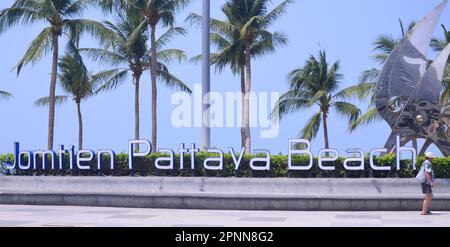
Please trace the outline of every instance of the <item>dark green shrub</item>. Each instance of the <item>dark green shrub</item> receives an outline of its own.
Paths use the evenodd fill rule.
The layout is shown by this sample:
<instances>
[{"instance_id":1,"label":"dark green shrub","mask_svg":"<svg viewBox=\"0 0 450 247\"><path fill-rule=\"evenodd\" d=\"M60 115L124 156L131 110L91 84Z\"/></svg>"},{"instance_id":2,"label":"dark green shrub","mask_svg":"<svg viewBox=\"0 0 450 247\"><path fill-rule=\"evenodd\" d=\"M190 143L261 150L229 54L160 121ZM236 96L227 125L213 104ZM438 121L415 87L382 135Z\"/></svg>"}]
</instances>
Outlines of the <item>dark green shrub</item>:
<instances>
[{"instance_id":1,"label":"dark green shrub","mask_svg":"<svg viewBox=\"0 0 450 247\"><path fill-rule=\"evenodd\" d=\"M340 157L336 162L327 162L326 165L335 165L336 171L324 171L319 169L317 157L314 158L314 164L311 170L305 171L300 171L288 170L288 156L279 154L271 156L271 167L270 171L255 171L250 168L250 160L255 157L264 157L264 155L245 155L237 171L230 153L224 153L224 169L219 171L211 171L204 169L203 163L207 157L217 157L217 154L212 154L201 152L196 154L196 162L193 170L191 167L191 159L189 154L184 154L184 169L180 169L180 154L175 154L174 170L158 170L154 165L156 159L160 157L167 157L167 154L154 153L146 157L137 157L134 161L134 168L132 172L129 169L127 153L121 153L116 155L116 165L114 170L110 170L110 156L102 156L102 166L100 170L97 167L97 158L88 164L92 170L79 170L75 167L71 170L69 167L69 156L66 155L63 169L52 169L48 167L44 171L40 166L38 169L20 170L16 169L16 175L20 175L27 176L31 175L76 176L128 176L132 174L135 176L195 176L218 177L281 177L304 178L377 178L387 178L392 177L409 178L415 176L425 158L419 157L416 162L416 171L413 171L409 160L401 160L401 171L396 171L395 156L392 154L374 159L375 165L380 166L390 166L392 171L375 171L371 169L369 162L369 158L365 157L365 171L346 171L343 166L344 157ZM433 163L437 178L450 178L450 157L435 159ZM309 161L309 157L305 156L293 156L293 164L298 165L307 165ZM4 165L7 159L13 161L13 154L7 154L5 155L0 155L0 163ZM22 162L27 162L26 157Z\"/></svg>"}]
</instances>

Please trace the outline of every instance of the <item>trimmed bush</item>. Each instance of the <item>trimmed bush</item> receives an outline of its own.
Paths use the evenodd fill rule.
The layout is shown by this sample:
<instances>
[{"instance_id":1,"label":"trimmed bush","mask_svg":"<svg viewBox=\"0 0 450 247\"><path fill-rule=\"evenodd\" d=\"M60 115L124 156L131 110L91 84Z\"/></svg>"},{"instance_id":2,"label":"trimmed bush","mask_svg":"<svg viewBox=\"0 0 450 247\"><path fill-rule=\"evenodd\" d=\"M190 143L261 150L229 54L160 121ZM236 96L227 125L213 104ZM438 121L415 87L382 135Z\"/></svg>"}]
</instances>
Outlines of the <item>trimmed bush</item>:
<instances>
[{"instance_id":1,"label":"trimmed bush","mask_svg":"<svg viewBox=\"0 0 450 247\"><path fill-rule=\"evenodd\" d=\"M64 169L57 169L53 170L48 167L45 171L41 168L35 169L10 171L5 168L5 164L7 160L13 161L13 154L0 155L0 174L7 175L20 175L25 176L29 175L88 176L128 176L132 174L136 176L186 176L229 177L281 177L304 178L387 178L393 177L408 178L415 176L424 160L423 157L417 159L416 166L416 171L413 171L409 160L401 160L401 170L397 172L394 155L387 155L379 158L375 158L374 161L377 166L390 166L392 171L373 171L370 167L368 156L365 159L365 171L348 171L344 169L343 164L345 158L341 157L337 161L324 163L328 166L335 165L336 171L324 171L319 169L316 156L314 162L313 168L307 171L298 171L288 170L288 157L285 155L275 155L271 156L271 171L255 171L250 168L249 164L251 159L255 157L265 157L260 155L245 155L237 171L230 153L224 153L224 169L220 171L213 171L205 170L203 166L204 160L209 157L215 157L218 155L201 152L196 154L196 160L195 169L191 169L190 157L189 153L184 155L184 169L180 169L179 155L175 155L175 169L171 170L160 170L155 167L155 160L160 157L168 157L164 154L152 154L146 157L139 157L135 158L133 171L131 172L128 167L128 154L122 153L116 155L116 165L114 171L109 168L110 158L106 156L102 158L103 167L99 170L97 167L97 160L96 158L89 164L91 168L89 171L75 169L69 170L69 158L66 154ZM437 178L450 178L450 157L438 158L434 160L433 164ZM308 164L309 160L308 156L293 156L293 163L296 165L304 165ZM25 158L22 162L28 162Z\"/></svg>"}]
</instances>

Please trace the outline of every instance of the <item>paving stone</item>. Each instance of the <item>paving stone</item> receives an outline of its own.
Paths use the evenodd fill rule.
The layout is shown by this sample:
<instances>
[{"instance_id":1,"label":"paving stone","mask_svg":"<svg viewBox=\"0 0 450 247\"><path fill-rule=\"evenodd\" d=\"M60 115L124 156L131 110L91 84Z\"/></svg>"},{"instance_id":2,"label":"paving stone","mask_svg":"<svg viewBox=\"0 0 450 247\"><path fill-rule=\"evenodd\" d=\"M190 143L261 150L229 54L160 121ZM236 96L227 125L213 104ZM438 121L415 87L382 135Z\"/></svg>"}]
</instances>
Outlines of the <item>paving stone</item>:
<instances>
[{"instance_id":1,"label":"paving stone","mask_svg":"<svg viewBox=\"0 0 450 247\"><path fill-rule=\"evenodd\" d=\"M381 224L372 224L356 223L333 223L329 226L332 227L381 227L384 226L380 223Z\"/></svg>"},{"instance_id":2,"label":"paving stone","mask_svg":"<svg viewBox=\"0 0 450 247\"><path fill-rule=\"evenodd\" d=\"M113 215L124 214L131 212L129 211L112 210L111 210L94 210L85 212L83 213L87 214L115 214Z\"/></svg>"},{"instance_id":3,"label":"paving stone","mask_svg":"<svg viewBox=\"0 0 450 247\"><path fill-rule=\"evenodd\" d=\"M97 224L95 223L89 223L71 222L50 222L52 223L48 223L42 224L42 226L49 227L93 227Z\"/></svg>"},{"instance_id":4,"label":"paving stone","mask_svg":"<svg viewBox=\"0 0 450 247\"><path fill-rule=\"evenodd\" d=\"M288 218L282 217L244 217L238 220L243 221L254 221L271 222L282 222L286 220Z\"/></svg>"},{"instance_id":5,"label":"paving stone","mask_svg":"<svg viewBox=\"0 0 450 247\"><path fill-rule=\"evenodd\" d=\"M383 219L382 221L383 225L389 224L392 225L433 225L433 222L429 221L431 220L426 220L408 219Z\"/></svg>"},{"instance_id":6,"label":"paving stone","mask_svg":"<svg viewBox=\"0 0 450 247\"><path fill-rule=\"evenodd\" d=\"M171 226L172 227L188 228L189 227L224 227L224 225L197 225L191 224L193 225L186 225L179 224Z\"/></svg>"},{"instance_id":7,"label":"paving stone","mask_svg":"<svg viewBox=\"0 0 450 247\"><path fill-rule=\"evenodd\" d=\"M21 208L17 209L11 209L8 211L17 212L45 212L52 211L52 209L38 208Z\"/></svg>"},{"instance_id":8,"label":"paving stone","mask_svg":"<svg viewBox=\"0 0 450 247\"><path fill-rule=\"evenodd\" d=\"M400 227L450 227L450 212L436 212L431 216L420 216L418 212L326 212L278 211L272 212L254 211L199 210L172 210L129 208L85 207L41 206L18 206L0 205L0 227L30 226L37 227L92 227L99 226L150 227L154 226L165 227L171 226L176 227L258 227L280 226L299 227L311 226L330 227Z\"/></svg>"},{"instance_id":9,"label":"paving stone","mask_svg":"<svg viewBox=\"0 0 450 247\"><path fill-rule=\"evenodd\" d=\"M246 215L240 212L215 212L213 213L206 214L209 216L226 217L231 217L235 216L236 217L241 217ZM249 215L251 214L246 214Z\"/></svg>"},{"instance_id":10,"label":"paving stone","mask_svg":"<svg viewBox=\"0 0 450 247\"><path fill-rule=\"evenodd\" d=\"M145 219L153 217L155 217L155 215L146 215L130 214L120 214L116 215L113 215L105 218L123 219Z\"/></svg>"},{"instance_id":11,"label":"paving stone","mask_svg":"<svg viewBox=\"0 0 450 247\"><path fill-rule=\"evenodd\" d=\"M337 215L336 218L339 219L380 219L382 218L381 215Z\"/></svg>"},{"instance_id":12,"label":"paving stone","mask_svg":"<svg viewBox=\"0 0 450 247\"><path fill-rule=\"evenodd\" d=\"M0 220L0 227L15 227L20 226L26 224L32 223L32 221L22 221L6 220Z\"/></svg>"}]
</instances>

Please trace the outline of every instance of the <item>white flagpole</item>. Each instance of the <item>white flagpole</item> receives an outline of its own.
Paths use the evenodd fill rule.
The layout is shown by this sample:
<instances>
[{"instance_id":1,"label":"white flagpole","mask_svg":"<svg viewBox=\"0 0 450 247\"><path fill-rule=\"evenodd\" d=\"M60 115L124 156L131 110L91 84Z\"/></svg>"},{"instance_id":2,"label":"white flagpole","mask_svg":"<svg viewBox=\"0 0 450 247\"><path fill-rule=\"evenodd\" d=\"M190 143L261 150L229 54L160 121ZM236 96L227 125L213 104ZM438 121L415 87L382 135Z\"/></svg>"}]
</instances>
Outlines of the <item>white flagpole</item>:
<instances>
[{"instance_id":1,"label":"white flagpole","mask_svg":"<svg viewBox=\"0 0 450 247\"><path fill-rule=\"evenodd\" d=\"M210 92L210 0L203 0L203 7L202 30L202 69L202 98L203 102L202 107L202 118L201 141L201 146L202 150L206 150L211 147L210 142L211 137L210 136L210 110L209 112L210 104L209 94Z\"/></svg>"}]
</instances>

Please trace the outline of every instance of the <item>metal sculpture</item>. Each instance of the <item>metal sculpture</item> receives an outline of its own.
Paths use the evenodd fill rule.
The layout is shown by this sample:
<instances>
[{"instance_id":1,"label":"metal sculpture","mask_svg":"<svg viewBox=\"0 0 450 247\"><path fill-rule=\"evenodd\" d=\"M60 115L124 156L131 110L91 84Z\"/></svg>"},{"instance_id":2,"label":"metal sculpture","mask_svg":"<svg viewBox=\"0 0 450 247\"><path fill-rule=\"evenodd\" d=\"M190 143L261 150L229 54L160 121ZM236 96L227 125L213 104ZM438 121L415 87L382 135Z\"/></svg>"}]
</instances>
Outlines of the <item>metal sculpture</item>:
<instances>
[{"instance_id":1,"label":"metal sculpture","mask_svg":"<svg viewBox=\"0 0 450 247\"><path fill-rule=\"evenodd\" d=\"M449 0L445 0L423 19L402 39L389 56L380 74L375 92L375 101L378 112L391 128L392 132L385 146L389 150L395 150L396 136L401 136L403 145L413 140L417 149L416 139L426 139L426 142L420 153L424 153L430 144L434 143L444 155L450 156L450 104L441 106L440 97L443 87L442 83L444 71L450 54L450 45L443 50L434 62L430 63L426 57L433 32L440 17Z\"/></svg>"}]
</instances>

